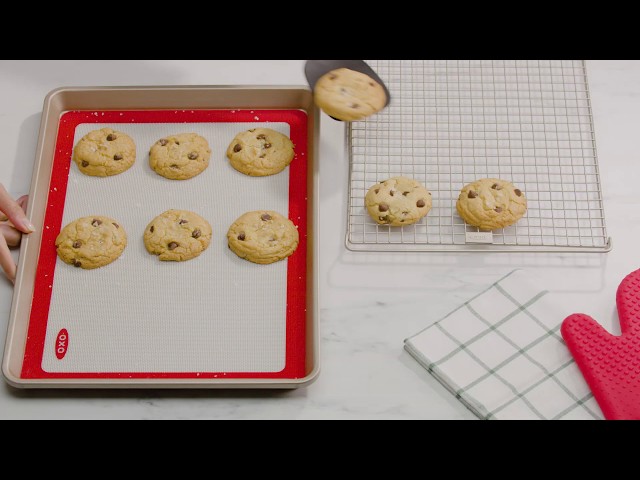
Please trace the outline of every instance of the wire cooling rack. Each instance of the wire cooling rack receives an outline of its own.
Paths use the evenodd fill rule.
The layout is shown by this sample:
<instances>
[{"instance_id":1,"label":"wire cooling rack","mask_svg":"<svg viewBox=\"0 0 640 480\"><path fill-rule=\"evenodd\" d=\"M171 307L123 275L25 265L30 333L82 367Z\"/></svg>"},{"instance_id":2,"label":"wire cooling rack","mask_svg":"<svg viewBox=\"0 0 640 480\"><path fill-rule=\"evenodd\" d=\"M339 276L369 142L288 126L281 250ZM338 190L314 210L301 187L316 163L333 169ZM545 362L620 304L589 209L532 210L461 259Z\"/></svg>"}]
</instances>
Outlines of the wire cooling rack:
<instances>
[{"instance_id":1,"label":"wire cooling rack","mask_svg":"<svg viewBox=\"0 0 640 480\"><path fill-rule=\"evenodd\" d=\"M348 219L346 244L349 249L360 251L576 251L601 252L611 250L611 241L606 232L591 107L585 62L571 60L555 61L445 61L369 60L369 64L385 82L391 93L391 104L385 110L362 121L350 123L346 133L350 164ZM478 229L465 224L456 211L455 204L460 190L465 184L484 177L501 178L512 182L525 193L529 204L527 214L513 226L477 236ZM432 194L433 208L418 224L401 227L378 225L369 216L364 205L365 193L375 183L400 174L423 182Z\"/></svg>"}]
</instances>

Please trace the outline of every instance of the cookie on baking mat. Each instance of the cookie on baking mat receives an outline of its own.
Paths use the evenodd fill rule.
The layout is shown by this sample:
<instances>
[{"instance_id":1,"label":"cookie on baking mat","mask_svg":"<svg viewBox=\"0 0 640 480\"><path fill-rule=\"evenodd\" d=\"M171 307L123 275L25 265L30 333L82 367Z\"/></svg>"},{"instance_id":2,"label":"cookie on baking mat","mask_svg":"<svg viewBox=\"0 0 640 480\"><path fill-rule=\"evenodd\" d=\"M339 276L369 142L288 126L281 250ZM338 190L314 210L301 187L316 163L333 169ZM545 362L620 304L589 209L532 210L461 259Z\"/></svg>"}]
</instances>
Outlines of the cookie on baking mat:
<instances>
[{"instance_id":1,"label":"cookie on baking mat","mask_svg":"<svg viewBox=\"0 0 640 480\"><path fill-rule=\"evenodd\" d=\"M398 176L373 185L365 195L365 205L370 216L377 224L396 226L405 226L415 223L428 214L432 206L431 193L420 182L406 177Z\"/></svg>"},{"instance_id":2,"label":"cookie on baking mat","mask_svg":"<svg viewBox=\"0 0 640 480\"><path fill-rule=\"evenodd\" d=\"M456 206L459 215L467 224L478 227L483 230L493 230L503 228L516 223L527 211L527 201L523 192L508 181L494 178L485 178L473 182L464 186L459 195Z\"/></svg>"},{"instance_id":3,"label":"cookie on baking mat","mask_svg":"<svg viewBox=\"0 0 640 480\"><path fill-rule=\"evenodd\" d=\"M340 68L331 71L322 76L316 83L314 89L314 100L317 106L329 115L340 120L347 121L360 120L381 110L386 104L386 94L382 86L366 74L345 68Z\"/></svg>"},{"instance_id":4,"label":"cookie on baking mat","mask_svg":"<svg viewBox=\"0 0 640 480\"><path fill-rule=\"evenodd\" d=\"M166 178L176 180L185 180L196 176L208 167L211 151L206 139L195 133L183 133L164 137L159 140L151 147L149 155L149 162L152 169L160 175Z\"/></svg>"},{"instance_id":5,"label":"cookie on baking mat","mask_svg":"<svg viewBox=\"0 0 640 480\"><path fill-rule=\"evenodd\" d=\"M127 244L127 236L123 227L114 219L104 216L86 216L78 219L66 225L61 231L55 240L55 244L58 256L66 263L84 269L95 269L106 265L114 261L121 255Z\"/></svg>"},{"instance_id":6,"label":"cookie on baking mat","mask_svg":"<svg viewBox=\"0 0 640 480\"><path fill-rule=\"evenodd\" d=\"M227 155L233 168L244 174L252 176L266 176L276 174L282 171L290 164L294 157L294 145L288 137L274 130L267 128L256 128L238 133L227 149Z\"/></svg>"},{"instance_id":7,"label":"cookie on baking mat","mask_svg":"<svg viewBox=\"0 0 640 480\"><path fill-rule=\"evenodd\" d=\"M274 211L263 210L244 213L230 227L227 234L229 248L237 255L242 258L258 264L270 264L285 259L295 251L299 243L299 236L297 228L289 219Z\"/></svg>"},{"instance_id":8,"label":"cookie on baking mat","mask_svg":"<svg viewBox=\"0 0 640 480\"><path fill-rule=\"evenodd\" d=\"M144 243L148 252L157 256L161 261L184 261L192 259L200 255L209 246L212 234L212 228L206 220L194 212L183 210L176 210L172 209L164 212L153 219L147 226L144 233Z\"/></svg>"},{"instance_id":9,"label":"cookie on baking mat","mask_svg":"<svg viewBox=\"0 0 640 480\"><path fill-rule=\"evenodd\" d=\"M134 163L136 158L136 147L132 138L121 132L108 128L91 131L80 140L75 146L72 157L78 168L85 175L102 177L116 175L128 170Z\"/></svg>"}]
</instances>

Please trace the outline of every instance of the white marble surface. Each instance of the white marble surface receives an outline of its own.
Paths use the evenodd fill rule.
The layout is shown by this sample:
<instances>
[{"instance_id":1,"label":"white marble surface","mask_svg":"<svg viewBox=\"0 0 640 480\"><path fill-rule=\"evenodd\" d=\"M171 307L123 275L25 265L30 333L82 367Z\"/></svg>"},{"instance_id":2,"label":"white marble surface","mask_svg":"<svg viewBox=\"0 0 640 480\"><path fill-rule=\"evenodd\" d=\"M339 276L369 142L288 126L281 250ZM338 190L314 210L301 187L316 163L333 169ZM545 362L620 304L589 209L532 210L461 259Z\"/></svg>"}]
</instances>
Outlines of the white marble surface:
<instances>
[{"instance_id":1,"label":"white marble surface","mask_svg":"<svg viewBox=\"0 0 640 480\"><path fill-rule=\"evenodd\" d=\"M348 165L343 153L343 125L322 115L320 149L320 290L321 376L308 388L284 392L230 391L21 391L0 383L0 418L173 418L416 419L467 419L476 418L403 351L402 339L435 321L511 269L521 267L535 272L578 311L588 312L613 331L619 333L614 305L615 291L622 277L640 267L640 190L640 62L614 61L588 61L588 66L608 231L613 240L614 250L607 254L364 254L345 251L344 241ZM63 85L238 84L305 84L302 61L1 61L0 70L0 180L15 197L29 188L43 98L50 90ZM8 281L0 277L0 346L4 341L12 291Z\"/></svg>"}]
</instances>

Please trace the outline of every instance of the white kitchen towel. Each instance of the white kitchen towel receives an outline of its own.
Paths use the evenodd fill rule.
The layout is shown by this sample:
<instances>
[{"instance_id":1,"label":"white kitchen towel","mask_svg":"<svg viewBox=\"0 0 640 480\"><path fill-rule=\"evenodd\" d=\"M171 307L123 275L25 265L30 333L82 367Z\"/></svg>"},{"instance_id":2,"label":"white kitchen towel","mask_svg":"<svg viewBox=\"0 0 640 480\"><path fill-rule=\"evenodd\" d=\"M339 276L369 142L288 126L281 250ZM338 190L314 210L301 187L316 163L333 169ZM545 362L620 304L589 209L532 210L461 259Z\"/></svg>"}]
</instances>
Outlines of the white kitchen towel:
<instances>
[{"instance_id":1,"label":"white kitchen towel","mask_svg":"<svg viewBox=\"0 0 640 480\"><path fill-rule=\"evenodd\" d=\"M536 285L528 273L522 270L515 270L432 325L405 340L405 349L473 412L482 419L603 419L602 413L561 337L560 326L566 315L552 294Z\"/></svg>"}]
</instances>

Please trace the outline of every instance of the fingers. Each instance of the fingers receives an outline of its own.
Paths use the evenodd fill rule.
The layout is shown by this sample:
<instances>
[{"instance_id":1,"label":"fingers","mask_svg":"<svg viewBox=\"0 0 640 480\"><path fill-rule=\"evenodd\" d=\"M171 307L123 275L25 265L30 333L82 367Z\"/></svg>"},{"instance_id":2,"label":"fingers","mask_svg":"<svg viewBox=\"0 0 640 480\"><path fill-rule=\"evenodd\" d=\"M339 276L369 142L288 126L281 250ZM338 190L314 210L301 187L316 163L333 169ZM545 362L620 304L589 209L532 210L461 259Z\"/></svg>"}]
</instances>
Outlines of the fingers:
<instances>
[{"instance_id":1,"label":"fingers","mask_svg":"<svg viewBox=\"0 0 640 480\"><path fill-rule=\"evenodd\" d=\"M3 236L0 235L0 266L7 276L13 284L15 280L16 270L16 265L11 255L7 244Z\"/></svg>"},{"instance_id":2,"label":"fingers","mask_svg":"<svg viewBox=\"0 0 640 480\"><path fill-rule=\"evenodd\" d=\"M25 215L28 200L28 196L23 195L15 203L0 183L0 221L12 220L10 221L26 233L35 230L32 225L27 219ZM15 283L16 269L16 265L10 252L8 247L15 247L20 244L21 236L20 232L7 223L4 223L0 225L0 267L12 283ZM8 216L1 213L6 212Z\"/></svg>"},{"instance_id":3,"label":"fingers","mask_svg":"<svg viewBox=\"0 0 640 480\"><path fill-rule=\"evenodd\" d=\"M4 237L9 247L12 248L19 246L22 237L22 233L17 230L7 223L0 223L0 235Z\"/></svg>"},{"instance_id":4,"label":"fingers","mask_svg":"<svg viewBox=\"0 0 640 480\"><path fill-rule=\"evenodd\" d=\"M20 197L16 200L16 202L21 208L26 213L28 202L28 195L24 195Z\"/></svg>"},{"instance_id":5,"label":"fingers","mask_svg":"<svg viewBox=\"0 0 640 480\"><path fill-rule=\"evenodd\" d=\"M4 212L9 219L17 229L25 233L30 233L35 231L35 228L27 218L23 209L19 203L13 200L4 187L0 183L0 211ZM26 205L26 200L22 200L22 204Z\"/></svg>"},{"instance_id":6,"label":"fingers","mask_svg":"<svg viewBox=\"0 0 640 480\"><path fill-rule=\"evenodd\" d=\"M26 212L28 203L28 195L23 195L16 200L16 203L22 208L23 212L27 213ZM8 221L8 217L5 215L0 211L0 222Z\"/></svg>"}]
</instances>

